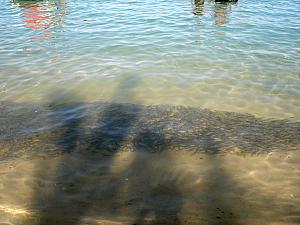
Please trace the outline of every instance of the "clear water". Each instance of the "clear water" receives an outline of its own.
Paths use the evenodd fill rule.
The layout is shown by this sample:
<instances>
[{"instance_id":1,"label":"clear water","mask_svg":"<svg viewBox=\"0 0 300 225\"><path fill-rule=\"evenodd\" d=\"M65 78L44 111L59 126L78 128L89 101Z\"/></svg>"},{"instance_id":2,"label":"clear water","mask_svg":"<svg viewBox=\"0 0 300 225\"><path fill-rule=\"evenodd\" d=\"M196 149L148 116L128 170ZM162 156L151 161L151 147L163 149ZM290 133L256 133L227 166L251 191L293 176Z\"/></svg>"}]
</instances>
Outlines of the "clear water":
<instances>
[{"instance_id":1,"label":"clear water","mask_svg":"<svg viewBox=\"0 0 300 225\"><path fill-rule=\"evenodd\" d=\"M296 0L243 0L235 4L216 4L212 1L193 3L186 0L131 0L127 1L89 0L82 1L66 0L25 1L17 0L1 0L0 11L0 101L40 103L61 99L65 101L85 102L106 101L146 104L164 104L181 105L254 114L261 117L274 118L291 118L299 120L300 94L300 84L299 80L300 70L300 2Z\"/></svg>"},{"instance_id":2,"label":"clear water","mask_svg":"<svg viewBox=\"0 0 300 225\"><path fill-rule=\"evenodd\" d=\"M220 4L210 1L192 3L187 0L49 0L41 1L0 0L0 225L89 224L189 224L298 225L300 220L300 191L299 187L300 165L300 0L241 0L237 3Z\"/></svg>"}]
</instances>

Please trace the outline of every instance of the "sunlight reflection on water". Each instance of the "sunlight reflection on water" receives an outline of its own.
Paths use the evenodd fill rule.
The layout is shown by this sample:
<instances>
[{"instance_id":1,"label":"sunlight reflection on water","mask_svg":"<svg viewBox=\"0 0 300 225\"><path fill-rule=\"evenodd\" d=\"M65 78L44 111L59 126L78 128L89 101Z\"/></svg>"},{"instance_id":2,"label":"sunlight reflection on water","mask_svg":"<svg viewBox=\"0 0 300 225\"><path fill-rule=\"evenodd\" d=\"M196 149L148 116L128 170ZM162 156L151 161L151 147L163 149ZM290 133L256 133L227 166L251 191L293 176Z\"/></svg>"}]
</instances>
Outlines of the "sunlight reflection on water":
<instances>
[{"instance_id":1,"label":"sunlight reflection on water","mask_svg":"<svg viewBox=\"0 0 300 225\"><path fill-rule=\"evenodd\" d=\"M88 0L84 1L66 0L53 0L35 1L13 0L0 3L0 165L0 224L125 224L185 224L189 222L195 224L298 224L300 211L299 196L299 122L300 92L299 81L300 67L299 2L286 0L277 1L245 0L234 3L197 0L193 2L168 0L164 1L152 0Z\"/></svg>"},{"instance_id":2,"label":"sunlight reflection on water","mask_svg":"<svg viewBox=\"0 0 300 225\"><path fill-rule=\"evenodd\" d=\"M216 3L212 1L197 1L193 3L168 1L160 2L152 1L128 2L90 1L78 3L73 1L28 1L16 0L12 3L7 3L1 6L5 25L0 28L2 45L0 59L2 69L0 73L1 89L1 100L20 102L45 102L49 92L57 88L64 90L56 95L63 97L64 93L74 91L88 102L99 101L109 101L151 104L173 104L247 113L265 117L299 119L299 40L299 34L295 28L299 27L297 16L297 3L289 1L278 3L243 1L236 3ZM118 96L113 94L115 88L125 77L129 79L128 88L134 90L130 98L126 98L126 90Z\"/></svg>"}]
</instances>

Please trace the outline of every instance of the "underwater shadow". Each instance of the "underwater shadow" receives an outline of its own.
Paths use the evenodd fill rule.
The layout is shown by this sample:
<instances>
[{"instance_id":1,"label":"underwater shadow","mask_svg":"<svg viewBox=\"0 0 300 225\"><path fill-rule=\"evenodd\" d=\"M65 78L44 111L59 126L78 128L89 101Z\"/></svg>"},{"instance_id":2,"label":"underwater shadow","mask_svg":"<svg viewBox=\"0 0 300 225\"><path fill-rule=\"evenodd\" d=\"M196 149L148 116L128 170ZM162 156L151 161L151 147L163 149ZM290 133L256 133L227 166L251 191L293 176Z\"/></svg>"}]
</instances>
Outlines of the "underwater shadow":
<instances>
[{"instance_id":1,"label":"underwater shadow","mask_svg":"<svg viewBox=\"0 0 300 225\"><path fill-rule=\"evenodd\" d=\"M257 155L277 151L298 150L300 145L299 131L300 123L286 120L264 120L250 115L174 106L147 106L119 103L70 103L72 99L81 99L72 94L66 99L60 96L49 97L53 102L41 108L30 105L15 104L1 105L0 118L7 118L1 121L1 145L4 150L8 146L14 156L19 157L27 151L35 153L39 159L34 172L35 181L32 185L33 200L29 208L36 213L36 224L95 224L99 223L112 224L120 223L137 224L185 224L190 222L196 224L237 224L255 205L247 200L244 195L247 191L242 181L237 179L226 169L230 163L223 158L229 155ZM184 152L189 152L189 158L181 168L176 164L184 162L179 157L185 156ZM182 213L188 208L194 210L189 218L183 218ZM190 173L187 168L190 164L189 160L192 160L194 172ZM262 199L272 203L268 196L261 195ZM32 129L33 133L23 136L19 132L29 133ZM193 208L187 205L190 201L194 202ZM193 161L200 156L205 159ZM114 222L105 221L107 217ZM237 206L246 211L237 210ZM197 168L197 163L204 164ZM199 183L195 183L200 176ZM192 201L190 195L194 196Z\"/></svg>"},{"instance_id":2,"label":"underwater shadow","mask_svg":"<svg viewBox=\"0 0 300 225\"><path fill-rule=\"evenodd\" d=\"M48 196L42 189L35 193L35 207L40 208L46 207L40 213L38 224L81 224L85 223L92 224L90 220L84 223L81 219L90 217L103 218L117 218L127 212L131 218L136 218L133 224L180 224L179 215L182 198L180 191L177 187L180 183L176 173L172 172L168 165L161 167L159 172L152 167L152 161L147 157L151 154L166 151L169 143L165 140L162 130L164 125L154 124L150 129L139 124L139 115L146 112L135 105L103 103L97 111L97 106L93 106L82 109L76 118L65 119L64 125L60 128L61 132L58 136L57 144L61 150L62 155L53 174L55 187ZM133 151L130 164L120 172L113 172L114 167L119 168L114 162L121 151ZM69 106L71 111L82 106L71 105L67 106L50 107L55 116L61 111L68 112ZM98 115L92 116L93 112L99 111ZM141 157L137 154L147 153ZM42 177L42 174L36 174L37 177ZM169 159L165 157L166 164ZM143 185L149 181L149 185ZM90 128L85 131L84 127ZM38 167L46 166L42 164ZM134 205L134 209L129 208Z\"/></svg>"},{"instance_id":3,"label":"underwater shadow","mask_svg":"<svg viewBox=\"0 0 300 225\"><path fill-rule=\"evenodd\" d=\"M56 144L61 156L55 169L52 174L55 187L50 192L45 194L42 189L36 192L33 198L35 207L40 208L46 207L40 214L38 220L40 225L49 224L80 224L82 217L88 213L91 208L100 207L108 198L105 196L100 196L96 189L101 188L102 181L99 179L109 173L109 167L115 155L121 148L125 146L126 139L130 132L131 128L139 116L139 107L133 105L128 107L117 103L105 103L98 107L92 104L72 103L65 103L64 99L60 104L61 99L57 99L47 106L53 121L58 121L59 125L56 129L54 141ZM117 185L109 189L106 194L109 196L115 196ZM105 160L106 166L98 167L98 161ZM88 177L94 177L93 181L89 184ZM72 95L70 98L81 99ZM77 196L74 201L71 196ZM42 174L36 174L37 178ZM37 166L43 167L44 165Z\"/></svg>"},{"instance_id":4,"label":"underwater shadow","mask_svg":"<svg viewBox=\"0 0 300 225\"><path fill-rule=\"evenodd\" d=\"M111 104L106 106L102 115L98 115L100 119L93 125L96 127L86 134L82 129L81 124L87 121L83 119L70 119L62 129L61 139L58 141L59 149L61 149L63 155L72 154L72 158L66 157L61 159L55 173L57 175L55 181L56 187L51 196L48 196L45 203L43 197L36 196L38 205L48 205L44 215L39 218L39 224L79 224L82 217L93 207L101 206L101 198L106 196L97 196L97 189L102 184L101 180L94 184L90 184L84 179L93 176L92 172L99 172L102 176L109 173L109 166L115 154L122 147L132 125L135 121L138 114L134 114L128 113L127 108L125 112L122 107L118 105ZM105 156L106 166L99 168L97 166L97 161L101 161ZM71 195L77 195L79 198L75 201L66 198ZM116 192L115 188L110 188L109 192L109 196L113 196ZM136 112L140 109L132 108ZM92 182L97 182L97 179Z\"/></svg>"},{"instance_id":5,"label":"underwater shadow","mask_svg":"<svg viewBox=\"0 0 300 225\"><path fill-rule=\"evenodd\" d=\"M181 177L184 171L180 174L172 169L171 160L168 156L162 155L160 158L161 162L157 165L156 164L157 157L151 160L151 154L157 154L169 150L169 142L165 139L163 131L165 125L158 123L155 129L143 128L137 135L133 141L135 150L141 154L145 153L145 157L140 157L137 153L130 165L129 171L143 171L142 176L135 179L130 184L130 195L133 196L137 193L143 193L142 199L138 198L134 199L133 203L138 205L139 209L135 216L135 220L132 224L138 225L149 224L166 224L181 225L180 214L183 201L183 194L181 193L180 186L182 183ZM141 185L146 182L147 182L147 185Z\"/></svg>"}]
</instances>

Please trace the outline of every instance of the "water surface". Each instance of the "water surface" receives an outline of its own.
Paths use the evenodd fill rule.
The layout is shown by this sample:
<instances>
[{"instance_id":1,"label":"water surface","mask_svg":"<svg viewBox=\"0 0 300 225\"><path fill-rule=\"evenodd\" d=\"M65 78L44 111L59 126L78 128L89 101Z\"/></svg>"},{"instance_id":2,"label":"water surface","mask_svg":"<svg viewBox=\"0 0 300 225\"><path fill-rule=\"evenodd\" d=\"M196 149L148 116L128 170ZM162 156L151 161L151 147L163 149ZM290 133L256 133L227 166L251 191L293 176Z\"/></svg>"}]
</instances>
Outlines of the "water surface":
<instances>
[{"instance_id":1,"label":"water surface","mask_svg":"<svg viewBox=\"0 0 300 225\"><path fill-rule=\"evenodd\" d=\"M300 194L299 190L300 162L300 80L300 3L296 0L241 0L237 3L218 3L214 1L160 0L84 0L47 0L41 1L1 0L0 13L0 224L28 225L131 224L172 224L297 225L300 220Z\"/></svg>"},{"instance_id":2,"label":"water surface","mask_svg":"<svg viewBox=\"0 0 300 225\"><path fill-rule=\"evenodd\" d=\"M0 100L19 102L43 102L62 97L68 93L75 92L86 102L107 101L147 104L173 104L247 113L270 118L293 118L299 120L300 85L299 81L300 67L300 24L299 20L300 4L295 0L284 0L276 1L244 0L237 3L219 4L207 0L204 5L199 1L192 3L186 0L170 1L147 0L117 1L100 0L76 1L68 0L24 1L20 0L2 1L0 8L1 15L0 38ZM77 99L64 99L68 102Z\"/></svg>"}]
</instances>

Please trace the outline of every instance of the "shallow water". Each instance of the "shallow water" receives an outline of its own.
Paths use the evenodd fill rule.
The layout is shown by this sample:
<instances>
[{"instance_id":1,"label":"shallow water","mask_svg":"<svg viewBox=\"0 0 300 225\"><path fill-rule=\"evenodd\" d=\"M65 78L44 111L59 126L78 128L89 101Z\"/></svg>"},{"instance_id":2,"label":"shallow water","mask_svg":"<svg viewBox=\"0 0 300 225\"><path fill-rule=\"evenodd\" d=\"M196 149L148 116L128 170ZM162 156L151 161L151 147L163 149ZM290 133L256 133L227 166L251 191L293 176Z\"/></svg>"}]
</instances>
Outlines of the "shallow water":
<instances>
[{"instance_id":1,"label":"shallow water","mask_svg":"<svg viewBox=\"0 0 300 225\"><path fill-rule=\"evenodd\" d=\"M50 103L42 107L36 104L15 103L1 102L0 123L0 223L16 224L65 224L168 224L234 224L253 225L276 224L297 225L300 219L299 177L300 173L300 123L287 120L266 120L247 114L214 111L203 109L160 105L153 106L107 103L79 103L67 104L63 102Z\"/></svg>"},{"instance_id":2,"label":"shallow water","mask_svg":"<svg viewBox=\"0 0 300 225\"><path fill-rule=\"evenodd\" d=\"M84 1L62 0L35 1L3 0L0 6L0 224L19 225L139 224L264 225L284 224L295 225L300 223L300 126L299 122L300 90L299 76L300 72L300 4L297 0L261 1L244 0L237 3L220 4L213 1L191 3L187 1L124 1L90 0Z\"/></svg>"},{"instance_id":3,"label":"shallow water","mask_svg":"<svg viewBox=\"0 0 300 225\"><path fill-rule=\"evenodd\" d=\"M81 101L92 102L97 100L146 104L173 104L247 113L263 117L292 118L299 120L300 88L299 84L300 64L299 1L282 0L278 1L244 0L237 3L217 4L207 0L203 6L199 0L196 5L187 0L175 1L168 0L164 1L151 0L131 1L95 1L51 0L34 2L18 0L1 2L0 39L0 100L19 102L42 102L62 97L70 92L77 94ZM66 101L79 101L75 97Z\"/></svg>"},{"instance_id":4,"label":"shallow water","mask_svg":"<svg viewBox=\"0 0 300 225\"><path fill-rule=\"evenodd\" d=\"M0 207L0 221L13 224L59 224L63 225L80 224L195 224L213 225L222 224L249 225L263 225L267 224L294 225L299 224L300 217L299 198L299 164L291 164L292 160L299 160L299 151L291 154L278 154L244 157L233 154L222 156L202 154L193 154L182 151L176 152L172 151L153 154L145 152L133 152L129 151L119 153L112 157L89 157L75 154L35 159L17 160L1 165L1 179L0 196L2 200Z\"/></svg>"}]
</instances>

